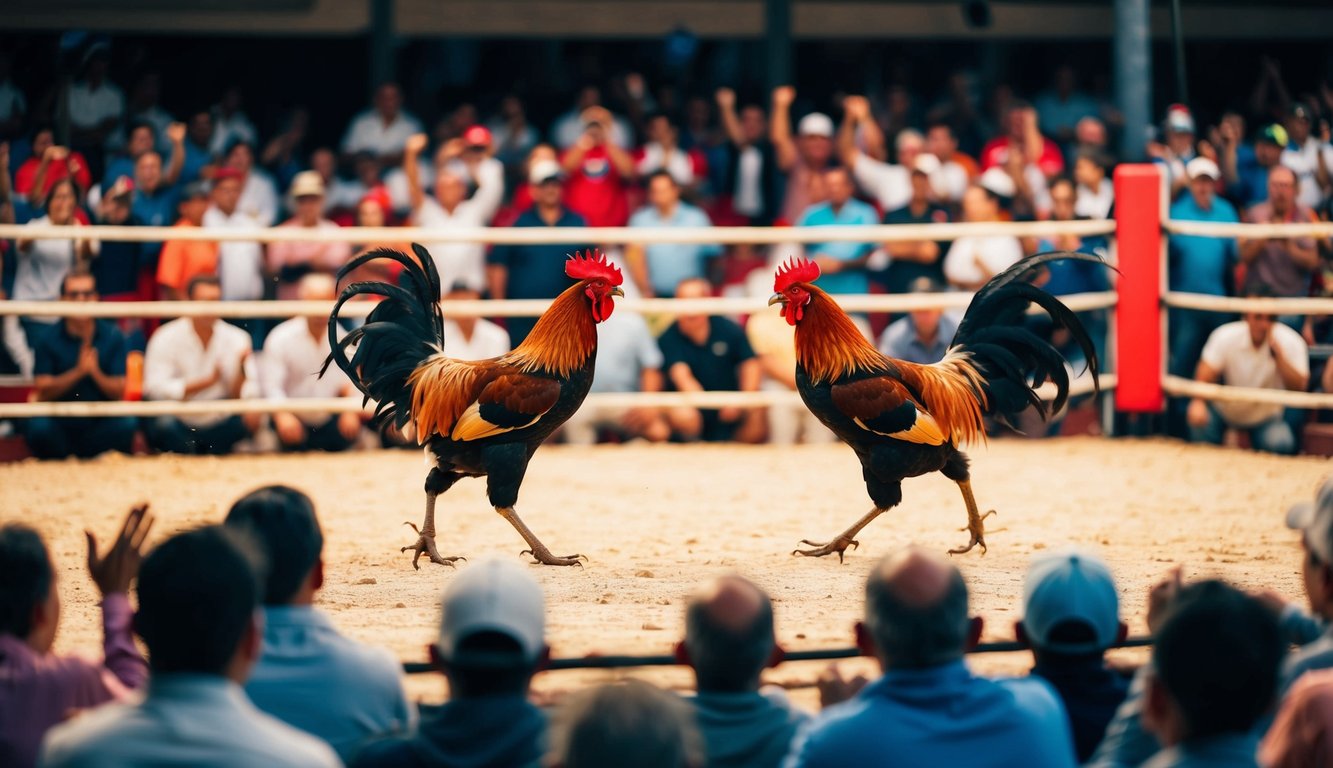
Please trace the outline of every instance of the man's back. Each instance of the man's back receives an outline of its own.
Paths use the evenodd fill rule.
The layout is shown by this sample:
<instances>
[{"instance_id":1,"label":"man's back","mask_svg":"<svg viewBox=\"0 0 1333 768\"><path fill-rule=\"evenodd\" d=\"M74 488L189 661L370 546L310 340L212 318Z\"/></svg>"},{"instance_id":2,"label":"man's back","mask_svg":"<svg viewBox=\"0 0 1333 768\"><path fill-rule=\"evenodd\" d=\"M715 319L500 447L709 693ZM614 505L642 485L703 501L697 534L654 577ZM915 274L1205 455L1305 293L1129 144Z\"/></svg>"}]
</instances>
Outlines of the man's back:
<instances>
[{"instance_id":1,"label":"man's back","mask_svg":"<svg viewBox=\"0 0 1333 768\"><path fill-rule=\"evenodd\" d=\"M707 765L711 768L768 768L780 765L789 748L798 728L809 720L809 715L790 707L787 703L758 692L726 693L703 692L687 700L695 710L697 724L705 742Z\"/></svg>"},{"instance_id":2,"label":"man's back","mask_svg":"<svg viewBox=\"0 0 1333 768\"><path fill-rule=\"evenodd\" d=\"M979 768L1073 766L1075 762L1068 722L1057 696L1044 681L1033 679L990 680L973 676L962 661L925 669L890 671L867 687L855 699L829 709L798 737L788 765L807 766L881 764L890 759L893 765L901 767L963 765Z\"/></svg>"},{"instance_id":3,"label":"man's back","mask_svg":"<svg viewBox=\"0 0 1333 768\"><path fill-rule=\"evenodd\" d=\"M423 720L417 733L410 737L385 739L366 745L349 764L357 768L521 768L538 765L546 747L546 716L522 695L494 695L451 701L440 708L438 714Z\"/></svg>"}]
</instances>

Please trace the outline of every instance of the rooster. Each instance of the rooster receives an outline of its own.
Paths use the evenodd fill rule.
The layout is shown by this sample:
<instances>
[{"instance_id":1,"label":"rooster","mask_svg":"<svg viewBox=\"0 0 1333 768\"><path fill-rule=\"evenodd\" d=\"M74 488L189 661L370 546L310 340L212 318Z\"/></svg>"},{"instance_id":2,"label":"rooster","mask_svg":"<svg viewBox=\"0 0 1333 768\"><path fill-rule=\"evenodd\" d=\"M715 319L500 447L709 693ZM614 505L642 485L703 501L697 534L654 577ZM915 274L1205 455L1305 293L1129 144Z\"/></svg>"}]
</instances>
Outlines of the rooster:
<instances>
[{"instance_id":1,"label":"rooster","mask_svg":"<svg viewBox=\"0 0 1333 768\"><path fill-rule=\"evenodd\" d=\"M355 282L344 289L329 318L330 355L323 369L335 362L369 400L377 401L376 419L383 427L392 424L424 445L430 469L425 483L426 511L422 527L407 523L419 534L416 543L400 551L413 551L414 568L424 553L432 562L452 566L459 557L441 557L435 544L435 499L464 477L487 477L489 502L524 538L529 548L523 552L548 565L578 565L582 555L554 556L517 515L515 506L528 462L545 439L580 407L592 383L597 339L596 325L611 316L614 306L612 297L623 296L621 272L600 253L574 254L565 264L565 273L576 282L553 301L524 341L510 353L490 360L460 361L445 355L438 272L428 251L413 243L416 260L390 248L371 251L349 262L339 271L339 279L371 260L388 259L404 265L402 286L379 282ZM338 313L346 301L365 294L383 296L362 325L339 339Z\"/></svg>"},{"instance_id":2,"label":"rooster","mask_svg":"<svg viewBox=\"0 0 1333 768\"><path fill-rule=\"evenodd\" d=\"M1056 298L1023 279L1027 274L1047 262L1063 258L1102 262L1094 256L1057 251L1026 258L992 278L974 296L943 360L933 365L920 365L883 356L862 334L834 299L813 284L821 272L814 262L792 259L778 269L770 305L781 304L781 314L795 329L797 389L808 408L859 456L873 509L827 544L803 540L811 549L797 549L794 554L816 557L837 553L841 562L847 546L858 547L855 537L872 520L901 501L901 480L938 471L959 485L967 511L970 543L949 552L958 555L978 546L986 552L983 521L995 511L980 514L970 485L967 456L957 446L985 439L984 415L1006 422L1031 405L1044 417L1061 409L1068 398L1069 376L1060 352L1023 326L1026 308L1033 302L1049 313L1057 326L1066 327L1084 352L1095 382L1098 364L1092 342L1074 314ZM1057 391L1051 411L1034 390L1049 378Z\"/></svg>"}]
</instances>

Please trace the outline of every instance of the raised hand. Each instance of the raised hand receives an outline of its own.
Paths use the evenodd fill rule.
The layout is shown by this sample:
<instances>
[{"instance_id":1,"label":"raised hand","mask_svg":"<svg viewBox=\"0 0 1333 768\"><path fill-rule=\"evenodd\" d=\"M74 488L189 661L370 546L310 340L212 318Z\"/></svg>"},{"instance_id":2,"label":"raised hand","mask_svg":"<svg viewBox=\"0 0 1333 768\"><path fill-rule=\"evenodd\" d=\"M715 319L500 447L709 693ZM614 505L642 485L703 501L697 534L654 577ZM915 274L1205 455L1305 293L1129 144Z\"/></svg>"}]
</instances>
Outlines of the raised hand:
<instances>
[{"instance_id":1,"label":"raised hand","mask_svg":"<svg viewBox=\"0 0 1333 768\"><path fill-rule=\"evenodd\" d=\"M796 89L792 86L785 85L777 87L773 90L772 97L773 103L776 108L784 108L788 107L794 102L796 95Z\"/></svg>"},{"instance_id":2,"label":"raised hand","mask_svg":"<svg viewBox=\"0 0 1333 768\"><path fill-rule=\"evenodd\" d=\"M427 146L429 139L427 135L423 133L417 133L409 137L405 146L405 154L411 156L419 155Z\"/></svg>"},{"instance_id":3,"label":"raised hand","mask_svg":"<svg viewBox=\"0 0 1333 768\"><path fill-rule=\"evenodd\" d=\"M143 554L142 548L155 519L147 512L148 504L140 504L130 510L115 541L103 557L98 555L96 538L92 532L85 530L87 545L87 559L90 575L102 595L127 592L132 581L138 573Z\"/></svg>"},{"instance_id":4,"label":"raised hand","mask_svg":"<svg viewBox=\"0 0 1333 768\"><path fill-rule=\"evenodd\" d=\"M166 134L168 138L174 145L183 143L186 136L186 124L179 122L173 122L166 128Z\"/></svg>"},{"instance_id":5,"label":"raised hand","mask_svg":"<svg viewBox=\"0 0 1333 768\"><path fill-rule=\"evenodd\" d=\"M733 89L724 87L718 89L715 93L715 100L721 110L728 111L734 110L736 102L736 95Z\"/></svg>"}]
</instances>

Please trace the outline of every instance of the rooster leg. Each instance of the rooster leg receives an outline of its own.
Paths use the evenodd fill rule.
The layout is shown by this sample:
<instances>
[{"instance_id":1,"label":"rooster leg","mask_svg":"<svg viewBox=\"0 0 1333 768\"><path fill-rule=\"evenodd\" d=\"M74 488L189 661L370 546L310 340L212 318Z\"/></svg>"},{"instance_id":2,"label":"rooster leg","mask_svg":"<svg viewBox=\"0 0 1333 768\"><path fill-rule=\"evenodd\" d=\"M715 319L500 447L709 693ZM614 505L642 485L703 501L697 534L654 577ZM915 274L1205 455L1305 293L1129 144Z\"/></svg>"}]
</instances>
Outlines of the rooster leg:
<instances>
[{"instance_id":1,"label":"rooster leg","mask_svg":"<svg viewBox=\"0 0 1333 768\"><path fill-rule=\"evenodd\" d=\"M971 489L970 480L959 480L958 484L963 496L968 515L968 524L965 530L969 531L971 537L969 542L966 546L949 550L949 554L964 554L979 545L983 555L987 550L984 538L984 521L987 517L996 514L995 510L989 510L984 514L980 514Z\"/></svg>"},{"instance_id":2,"label":"rooster leg","mask_svg":"<svg viewBox=\"0 0 1333 768\"><path fill-rule=\"evenodd\" d=\"M435 542L436 531L435 526L435 504L438 495L451 487L458 477L434 467L427 478L426 491L427 500L425 518L420 528L410 522L405 523L418 533L418 539L412 546L400 548L400 552L414 551L413 566L419 570L419 559L423 554L427 555L432 563L454 567L455 561L467 558L457 557L442 557L437 550Z\"/></svg>"},{"instance_id":3,"label":"rooster leg","mask_svg":"<svg viewBox=\"0 0 1333 768\"><path fill-rule=\"evenodd\" d=\"M801 543L814 547L814 549L804 550L798 549L793 551L793 554L809 557L822 557L834 553L838 555L840 563L843 562L844 552L850 545L853 549L859 547L859 543L854 537L867 525L883 512L883 508L875 507L848 529L828 543L821 544L810 540L802 540Z\"/></svg>"},{"instance_id":4,"label":"rooster leg","mask_svg":"<svg viewBox=\"0 0 1333 768\"><path fill-rule=\"evenodd\" d=\"M513 526L524 539L530 548L519 554L531 554L535 559L537 563L548 565L565 566L580 565L588 558L578 554L562 557L554 556L520 518L513 507L496 507L496 511Z\"/></svg>"}]
</instances>

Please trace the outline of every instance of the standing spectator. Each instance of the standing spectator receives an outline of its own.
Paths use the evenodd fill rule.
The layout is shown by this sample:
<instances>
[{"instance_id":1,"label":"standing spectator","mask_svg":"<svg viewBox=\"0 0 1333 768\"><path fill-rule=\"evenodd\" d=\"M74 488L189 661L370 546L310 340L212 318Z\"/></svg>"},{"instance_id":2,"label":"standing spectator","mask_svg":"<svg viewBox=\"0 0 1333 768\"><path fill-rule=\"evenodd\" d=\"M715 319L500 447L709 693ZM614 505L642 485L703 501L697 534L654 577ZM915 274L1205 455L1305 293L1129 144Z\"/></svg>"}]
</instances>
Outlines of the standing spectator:
<instances>
[{"instance_id":1,"label":"standing spectator","mask_svg":"<svg viewBox=\"0 0 1333 768\"><path fill-rule=\"evenodd\" d=\"M449 680L450 698L432 717L424 718L414 735L369 743L350 763L353 768L403 767L416 768L439 765L500 766L536 766L545 745L547 722L544 712L527 700L531 679L550 657L545 640L544 598L540 587L526 568L505 560L487 559L465 568L450 581L442 599L439 638L428 649L432 664Z\"/></svg>"},{"instance_id":2,"label":"standing spectator","mask_svg":"<svg viewBox=\"0 0 1333 768\"><path fill-rule=\"evenodd\" d=\"M103 402L120 400L124 397L127 348L125 339L112 321L75 316L65 318L43 334L34 346L34 394L39 402ZM36 417L27 422L27 441L34 455L44 459L74 456L89 458L110 450L130 453L138 419L123 417ZM81 270L67 275L62 282L60 300L74 302L96 302L98 298L96 283L92 275Z\"/></svg>"},{"instance_id":3,"label":"standing spectator","mask_svg":"<svg viewBox=\"0 0 1333 768\"><path fill-rule=\"evenodd\" d=\"M563 270L567 252L581 250L578 246L558 243L534 245L497 245L488 256L487 279L490 296L494 299L553 299L569 286ZM561 168L554 160L539 160L531 164L529 180L533 190L533 206L521 214L512 226L519 227L583 227L588 225L582 217L565 206L562 199ZM526 337L537 321L532 317L511 317L506 320L511 346L516 348Z\"/></svg>"},{"instance_id":4,"label":"standing spectator","mask_svg":"<svg viewBox=\"0 0 1333 768\"><path fill-rule=\"evenodd\" d=\"M663 389L663 356L642 315L634 312L618 312L598 325L598 341L591 393L659 392ZM624 439L644 438L650 442L663 442L670 438L670 428L662 411L656 408L599 408L586 404L568 419L563 428L566 442L575 445L595 445L600 430L611 430Z\"/></svg>"},{"instance_id":5,"label":"standing spectator","mask_svg":"<svg viewBox=\"0 0 1333 768\"><path fill-rule=\"evenodd\" d=\"M1281 164L1282 152L1288 144L1288 134L1281 125L1271 124L1262 129L1256 138L1251 162L1242 162L1238 148L1239 140L1234 123L1224 123L1220 128L1224 145L1222 167L1228 186L1227 193L1242 208L1247 208L1267 201L1270 189L1268 180L1271 171Z\"/></svg>"},{"instance_id":6,"label":"standing spectator","mask_svg":"<svg viewBox=\"0 0 1333 768\"><path fill-rule=\"evenodd\" d=\"M352 120L342 141L341 150L346 160L360 152L369 152L377 158L384 169L400 164L409 137L422 131L422 126L416 118L402 110L402 94L398 84L390 82L379 85L375 92L372 108L359 114Z\"/></svg>"},{"instance_id":7,"label":"standing spectator","mask_svg":"<svg viewBox=\"0 0 1333 768\"><path fill-rule=\"evenodd\" d=\"M172 240L164 242L159 258L157 272L157 282L160 297L165 300L178 301L185 299L186 288L196 276L216 276L218 272L219 247L217 241L191 240ZM205 182L195 181L186 185L181 194L178 205L180 216L174 228L199 228L209 204L209 191Z\"/></svg>"},{"instance_id":8,"label":"standing spectator","mask_svg":"<svg viewBox=\"0 0 1333 768\"><path fill-rule=\"evenodd\" d=\"M1023 255L1022 245L1017 237L1002 235L989 236L967 236L956 239L950 246L943 262L944 274L951 284L963 290L976 290L991 278L1021 259ZM1000 222L1000 195L978 184L969 188L963 199L963 220L969 222Z\"/></svg>"},{"instance_id":9,"label":"standing spectator","mask_svg":"<svg viewBox=\"0 0 1333 768\"><path fill-rule=\"evenodd\" d=\"M281 241L268 244L268 272L276 277L278 299L290 299L296 295L298 282L303 275L319 271L333 276L350 258L352 254L350 243L329 241ZM279 226L290 228L303 228L317 231L337 229L337 224L322 217L323 201L325 190L322 180L315 171L303 171L294 178L288 194L295 200L295 215Z\"/></svg>"},{"instance_id":10,"label":"standing spectator","mask_svg":"<svg viewBox=\"0 0 1333 768\"><path fill-rule=\"evenodd\" d=\"M200 110L191 115L187 124L186 139L183 144L184 156L183 164L178 182L185 183L204 177L217 158L211 149L216 131L211 113L206 110Z\"/></svg>"},{"instance_id":11,"label":"standing spectator","mask_svg":"<svg viewBox=\"0 0 1333 768\"><path fill-rule=\"evenodd\" d=\"M1074 142L1076 125L1083 118L1096 116L1099 112L1098 104L1094 98L1078 90L1077 74L1070 63L1062 63L1054 69L1051 87L1034 98L1033 105L1040 117L1040 128L1047 134L1053 136L1056 142L1062 145L1068 145Z\"/></svg>"},{"instance_id":12,"label":"standing spectator","mask_svg":"<svg viewBox=\"0 0 1333 768\"><path fill-rule=\"evenodd\" d=\"M539 132L528 123L523 102L516 94L508 94L501 100L497 114L487 125L495 143L495 155L510 172L508 181L512 184L523 182L522 165L528 154L541 140Z\"/></svg>"},{"instance_id":13,"label":"standing spectator","mask_svg":"<svg viewBox=\"0 0 1333 768\"><path fill-rule=\"evenodd\" d=\"M262 245L254 241L229 241L218 243L218 256L217 273L221 281L223 300L232 301L238 300L251 301L263 299L264 293L264 262ZM240 172L228 167L219 169L212 182L211 202L202 218L203 226L211 229L258 230L264 228L260 222L239 208L242 183Z\"/></svg>"},{"instance_id":14,"label":"standing spectator","mask_svg":"<svg viewBox=\"0 0 1333 768\"><path fill-rule=\"evenodd\" d=\"M464 140L456 139L449 142L436 165L433 198L426 195L418 173L417 158L426 145L429 137L419 132L408 139L403 157L403 168L407 178L413 224L437 229L480 228L487 226L496 211L503 196L503 169L497 164L476 164L477 192L469 199L464 179L450 167L450 162L464 153ZM427 243L440 276L441 286L449 286L460 281L479 291L485 286L484 244L472 242Z\"/></svg>"},{"instance_id":15,"label":"standing spectator","mask_svg":"<svg viewBox=\"0 0 1333 768\"><path fill-rule=\"evenodd\" d=\"M148 264L144 256L144 243L131 241L107 241L100 246L91 263L91 271L96 280L101 300L120 301L151 300L152 291L143 291L143 281ZM132 181L123 175L107 188L99 204L97 224L115 226L142 226L132 211Z\"/></svg>"},{"instance_id":16,"label":"standing spectator","mask_svg":"<svg viewBox=\"0 0 1333 768\"><path fill-rule=\"evenodd\" d=\"M239 86L231 85L224 90L220 99L211 111L215 128L209 148L212 154L222 156L232 144L239 141L249 145L252 149L258 145L258 135L254 126L242 109L243 98Z\"/></svg>"},{"instance_id":17,"label":"standing spectator","mask_svg":"<svg viewBox=\"0 0 1333 768\"><path fill-rule=\"evenodd\" d=\"M563 768L600 768L622 765L628 760L639 768L696 768L705 764L702 740L688 708L678 697L644 682L632 680L604 685L579 692L563 704L552 727L552 744L546 764Z\"/></svg>"},{"instance_id":18,"label":"standing spectator","mask_svg":"<svg viewBox=\"0 0 1333 768\"><path fill-rule=\"evenodd\" d=\"M1246 311L1242 320L1222 325L1211 334L1204 346L1194 380L1206 383L1224 381L1226 385L1305 392L1309 376L1307 346L1298 332L1275 320L1273 315ZM1197 397L1190 401L1187 415L1192 441L1222 444L1226 428L1246 429L1254 449L1292 455L1298 448L1298 436L1286 418L1282 405L1248 402L1209 402ZM1249 298L1269 298L1273 294L1262 286L1253 286L1245 292Z\"/></svg>"},{"instance_id":19,"label":"standing spectator","mask_svg":"<svg viewBox=\"0 0 1333 768\"><path fill-rule=\"evenodd\" d=\"M720 175L721 181L718 189L721 207L744 219L749 225L767 225L775 216L778 206L779 173L774 146L768 139L767 119L762 106L757 104L744 104L737 113L735 91L723 88L718 90L715 97L728 143L724 145L722 154L726 159Z\"/></svg>"},{"instance_id":20,"label":"standing spectator","mask_svg":"<svg viewBox=\"0 0 1333 768\"><path fill-rule=\"evenodd\" d=\"M601 91L596 85L586 84L579 89L575 103L569 110L559 116L552 125L549 135L556 147L562 152L573 147L586 132L586 111L601 104ZM629 146L633 139L634 133L630 122L621 115L609 116L606 129L611 143L619 147Z\"/></svg>"},{"instance_id":21,"label":"standing spectator","mask_svg":"<svg viewBox=\"0 0 1333 768\"><path fill-rule=\"evenodd\" d=\"M626 259L629 273L643 297L670 296L682 280L693 278L708 279L710 263L723 252L717 244L685 243L661 243L651 244L633 243L626 246ZM712 222L702 210L681 200L681 185L669 170L658 169L647 176L648 205L635 212L627 225L637 228L689 228L710 227Z\"/></svg>"},{"instance_id":22,"label":"standing spectator","mask_svg":"<svg viewBox=\"0 0 1333 768\"><path fill-rule=\"evenodd\" d=\"M786 177L786 191L777 213L777 219L788 224L794 223L807 208L826 199L821 188L822 174L832 163L834 151L834 125L832 119L820 112L811 112L800 119L794 139L791 127L791 107L797 94L792 86L781 86L773 90L770 117L770 140L774 148L778 168Z\"/></svg>"},{"instance_id":23,"label":"standing spectator","mask_svg":"<svg viewBox=\"0 0 1333 768\"><path fill-rule=\"evenodd\" d=\"M449 357L459 360L486 360L504 355L511 350L509 336L505 329L487 319L476 316L444 317L444 337ZM482 297L481 291L470 283L457 282L445 289L442 303L446 306L455 301L479 301ZM599 354L605 341L604 336L599 336Z\"/></svg>"},{"instance_id":24,"label":"standing spectator","mask_svg":"<svg viewBox=\"0 0 1333 768\"><path fill-rule=\"evenodd\" d=\"M224 156L224 165L240 174L242 184L238 207L248 215L258 221L264 226L271 226L277 219L279 205L277 191L273 181L265 171L254 166L254 145L239 139L232 142Z\"/></svg>"},{"instance_id":25,"label":"standing spectator","mask_svg":"<svg viewBox=\"0 0 1333 768\"><path fill-rule=\"evenodd\" d=\"M1312 237L1275 237L1239 239L1239 259L1247 266L1246 286L1267 285L1278 297L1308 297L1312 277L1320 262L1317 244ZM1317 220L1313 212L1296 202L1296 173L1285 166L1275 166L1268 175L1268 201L1251 207L1246 213L1246 222L1258 224L1281 223L1304 223ZM1303 321L1300 316L1281 316L1283 322L1299 330Z\"/></svg>"},{"instance_id":26,"label":"standing spectator","mask_svg":"<svg viewBox=\"0 0 1333 768\"><path fill-rule=\"evenodd\" d=\"M1039 119L1037 111L1023 101L1013 99L1006 108L1004 114L1004 134L993 139L983 148L980 160L982 171L994 167L1005 167L1009 162L1009 151L1015 147L1019 148L1027 159L1035 164L1046 178L1054 177L1064 171L1064 161L1058 145L1041 134L1038 128Z\"/></svg>"},{"instance_id":27,"label":"standing spectator","mask_svg":"<svg viewBox=\"0 0 1333 768\"><path fill-rule=\"evenodd\" d=\"M886 327L878 342L878 349L887 356L924 365L937 363L946 355L958 325L958 320L940 308L914 310L895 320ZM921 275L909 283L905 292L916 293L940 293L945 290L944 285L928 275Z\"/></svg>"},{"instance_id":28,"label":"standing spectator","mask_svg":"<svg viewBox=\"0 0 1333 768\"><path fill-rule=\"evenodd\" d=\"M100 161L106 140L120 123L125 108L124 97L120 89L108 79L109 59L109 46L103 41L96 41L86 51L83 58L81 79L68 88L66 104L71 132L70 140L71 148L89 156L96 165L93 170L100 173Z\"/></svg>"},{"instance_id":29,"label":"standing spectator","mask_svg":"<svg viewBox=\"0 0 1333 768\"><path fill-rule=\"evenodd\" d=\"M138 577L135 628L149 650L151 676L145 697L138 702L106 707L53 729L43 746L40 764L54 768L90 765L194 765L336 766L341 764L327 744L260 712L249 701L241 688L258 657L262 628L258 616L264 560L245 536L221 526L208 526L177 534L155 548L144 560Z\"/></svg>"},{"instance_id":30,"label":"standing spectator","mask_svg":"<svg viewBox=\"0 0 1333 768\"><path fill-rule=\"evenodd\" d=\"M0 644L0 678L6 682L0 690L0 762L13 768L30 768L36 764L40 742L49 729L67 720L73 712L90 709L128 696L129 691L141 687L147 676L147 667L131 636L132 609L127 593L138 570L142 545L154 522L143 506L129 512L112 547L99 556L93 534L87 532L89 575L101 596L104 659L96 664L75 656L58 656L51 651L59 623L61 603L57 587L57 574L46 545L38 532L18 521L0 525Z\"/></svg>"},{"instance_id":31,"label":"standing spectator","mask_svg":"<svg viewBox=\"0 0 1333 768\"><path fill-rule=\"evenodd\" d=\"M1174 200L1189 183L1186 164L1197 155L1195 140L1196 130L1193 116L1188 108L1181 104L1172 104L1167 109L1163 125L1165 142L1148 142L1147 153L1155 163L1163 167L1167 191L1170 199Z\"/></svg>"},{"instance_id":32,"label":"standing spectator","mask_svg":"<svg viewBox=\"0 0 1333 768\"><path fill-rule=\"evenodd\" d=\"M59 298L63 279L77 265L86 265L97 248L97 241L84 238L76 239L23 239L16 241L17 263L11 296L16 300L30 300L49 301ZM45 204L46 214L27 223L29 227L58 226L81 226L74 214L77 206L76 191L72 181L64 178L53 186ZM33 335L54 324L57 319L48 317L38 318L22 318L21 323L27 337L29 348L35 348L37 340Z\"/></svg>"},{"instance_id":33,"label":"standing spectator","mask_svg":"<svg viewBox=\"0 0 1333 768\"><path fill-rule=\"evenodd\" d=\"M24 122L29 110L24 93L12 80L12 54L8 52L0 52L0 143L19 138Z\"/></svg>"},{"instance_id":34,"label":"standing spectator","mask_svg":"<svg viewBox=\"0 0 1333 768\"><path fill-rule=\"evenodd\" d=\"M139 156L135 165L134 187L131 208L133 214L144 226L161 227L172 226L178 214L178 194L176 188L164 182L161 157L154 151L148 151ZM162 247L162 241L144 242L144 253L150 265L155 266Z\"/></svg>"},{"instance_id":35,"label":"standing spectator","mask_svg":"<svg viewBox=\"0 0 1333 768\"><path fill-rule=\"evenodd\" d=\"M872 571L866 585L865 620L856 627L858 647L878 660L884 675L858 690L835 673L821 684L821 698L828 703L850 699L827 707L811 726L798 735L789 766L808 766L877 764L890 754L897 766L1069 766L1075 765L1069 724L1058 697L1044 680L1029 678L991 680L973 675L964 662L964 652L981 636L981 619L968 617L968 589L958 569L940 556L909 548L884 558Z\"/></svg>"},{"instance_id":36,"label":"standing spectator","mask_svg":"<svg viewBox=\"0 0 1333 768\"><path fill-rule=\"evenodd\" d=\"M1303 103L1295 102L1285 123L1289 138L1289 145L1281 153L1280 163L1294 170L1298 177L1297 202L1304 207L1315 208L1333 191L1333 148L1329 141L1328 127L1325 121L1322 135L1316 135L1312 129L1313 118L1310 108Z\"/></svg>"},{"instance_id":37,"label":"standing spectator","mask_svg":"<svg viewBox=\"0 0 1333 768\"><path fill-rule=\"evenodd\" d=\"M1114 188L1108 173L1112 165L1110 158L1102 153L1086 150L1075 155L1074 174L1076 200L1073 213L1078 219L1105 219L1110 218L1114 203Z\"/></svg>"},{"instance_id":38,"label":"standing spectator","mask_svg":"<svg viewBox=\"0 0 1333 768\"><path fill-rule=\"evenodd\" d=\"M708 169L706 158L698 148L682 149L680 145L680 131L667 114L659 112L647 117L645 132L647 140L634 154L636 176L647 180L658 171L666 171L685 192L690 199L696 199L707 178Z\"/></svg>"},{"instance_id":39,"label":"standing spectator","mask_svg":"<svg viewBox=\"0 0 1333 768\"><path fill-rule=\"evenodd\" d=\"M624 226L629 216L627 183L635 178L634 159L613 138L614 134L609 127L612 123L611 113L602 106L593 106L583 111L584 134L561 156L561 165L566 177L565 199L570 208L585 218L588 226Z\"/></svg>"},{"instance_id":40,"label":"standing spectator","mask_svg":"<svg viewBox=\"0 0 1333 768\"><path fill-rule=\"evenodd\" d=\"M102 178L102 186L103 192L122 177L133 179L138 158L147 152L156 149L158 131L151 123L141 122L132 125L129 129L123 153L109 160ZM162 175L167 186L175 185L181 174L185 157L184 144L187 130L183 123L171 123L165 127L163 135L167 143L166 150L170 158L168 167Z\"/></svg>"},{"instance_id":41,"label":"standing spectator","mask_svg":"<svg viewBox=\"0 0 1333 768\"><path fill-rule=\"evenodd\" d=\"M783 654L775 639L773 606L768 595L750 581L738 576L718 578L704 586L690 601L686 609L685 639L676 646L677 660L691 667L695 675L697 695L686 700L693 706L706 751L707 765L729 768L777 768L785 756L798 727L810 719L806 714L792 707L780 690L760 690L760 672L780 661Z\"/></svg>"},{"instance_id":42,"label":"standing spectator","mask_svg":"<svg viewBox=\"0 0 1333 768\"><path fill-rule=\"evenodd\" d=\"M278 401L298 401L302 399L348 397L355 394L355 388L343 372L330 370L319 373L330 353L328 322L323 316L294 317L279 324L268 334L264 344L260 371L261 391L267 399ZM353 446L360 433L364 419L361 413L352 411L337 413L295 413L280 411L272 414L272 423L283 450L296 451L306 450L341 451ZM299 281L297 298L301 300L333 302L337 293L334 278L321 274L307 274Z\"/></svg>"},{"instance_id":43,"label":"standing spectator","mask_svg":"<svg viewBox=\"0 0 1333 768\"><path fill-rule=\"evenodd\" d=\"M681 314L658 340L665 362L667 391L693 392L716 391L758 391L763 373L742 328L728 318L699 314ZM669 410L668 417L673 432L684 440L761 442L764 436L763 408L728 407L720 409L700 409L682 406ZM686 279L676 288L675 297L679 299L700 299L711 295L710 284L700 279Z\"/></svg>"},{"instance_id":44,"label":"standing spectator","mask_svg":"<svg viewBox=\"0 0 1333 768\"><path fill-rule=\"evenodd\" d=\"M1128 693L1130 677L1106 665L1104 651L1124 640L1128 626L1120 620L1118 596L1110 570L1098 556L1072 549L1034 558L1025 577L1023 618L1014 625L1018 640L1031 646L1034 662L1030 675L1047 681L1058 693L1069 717L1079 764L1089 761L1103 737L1107 726Z\"/></svg>"},{"instance_id":45,"label":"standing spectator","mask_svg":"<svg viewBox=\"0 0 1333 768\"><path fill-rule=\"evenodd\" d=\"M836 295L856 295L868 293L868 279L865 266L874 247L871 242L841 242L811 243L806 246L807 256L819 266L822 277L821 286L826 292ZM796 225L803 227L842 226L871 226L878 223L878 216L873 207L852 197L854 190L851 177L846 168L832 168L824 172L828 200L812 206L803 213Z\"/></svg>"},{"instance_id":46,"label":"standing spectator","mask_svg":"<svg viewBox=\"0 0 1333 768\"><path fill-rule=\"evenodd\" d=\"M195 401L238 399L246 393L247 363L251 357L251 342L247 333L215 317L195 316L178 318L162 325L148 342L144 362L144 398L150 400ZM177 417L168 415L152 418L146 426L149 442L159 450L177 453L223 454L255 431L259 424L258 415L191 414ZM195 302L215 302L221 299L220 283L216 277L198 275L188 286L188 299Z\"/></svg>"},{"instance_id":47,"label":"standing spectator","mask_svg":"<svg viewBox=\"0 0 1333 768\"><path fill-rule=\"evenodd\" d=\"M946 246L936 241L920 240L916 241L895 241L884 243L883 248L890 258L888 266L880 273L870 275L890 293L908 293L919 278L924 277L941 284L945 282L941 256ZM941 223L949 221L948 210L934 202L932 181L941 171L940 162L934 155L922 153L915 158L910 176L911 196L905 207L887 211L883 218L883 224L918 224Z\"/></svg>"},{"instance_id":48,"label":"standing spectator","mask_svg":"<svg viewBox=\"0 0 1333 768\"><path fill-rule=\"evenodd\" d=\"M72 179L76 187L78 200L82 200L91 186L92 178L87 161L81 153L62 146L55 145L53 129L48 126L40 126L33 133L31 144L31 156L20 165L14 177L13 190L25 198L30 206L40 209L55 183L66 178Z\"/></svg>"},{"instance_id":49,"label":"standing spectator","mask_svg":"<svg viewBox=\"0 0 1333 768\"><path fill-rule=\"evenodd\" d=\"M258 658L245 684L245 693L258 709L329 743L343 760L347 760L364 740L410 728L415 715L402 690L402 667L386 649L362 645L340 635L327 615L313 607L314 596L324 585L323 535L310 498L289 486L275 485L257 489L233 503L223 525L251 535L269 564L263 587L263 641Z\"/></svg>"},{"instance_id":50,"label":"standing spectator","mask_svg":"<svg viewBox=\"0 0 1333 768\"><path fill-rule=\"evenodd\" d=\"M960 204L962 197L971 181L981 173L976 161L959 150L958 141L951 127L946 123L936 123L929 126L925 135L924 152L934 156L940 163L940 169L931 175L932 188L938 199L955 209Z\"/></svg>"},{"instance_id":51,"label":"standing spectator","mask_svg":"<svg viewBox=\"0 0 1333 768\"><path fill-rule=\"evenodd\" d=\"M849 96L844 101L845 117L838 136L838 145L843 165L852 172L858 186L873 198L883 211L896 210L906 205L911 198L912 190L910 170L925 141L915 131L905 130L899 133L896 141L900 165L895 165L880 161L862 152L857 146L857 134L873 134L875 144L882 143L883 139L871 113L869 104L863 96Z\"/></svg>"}]
</instances>

